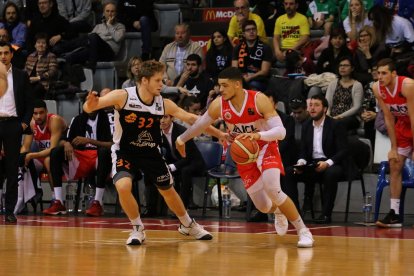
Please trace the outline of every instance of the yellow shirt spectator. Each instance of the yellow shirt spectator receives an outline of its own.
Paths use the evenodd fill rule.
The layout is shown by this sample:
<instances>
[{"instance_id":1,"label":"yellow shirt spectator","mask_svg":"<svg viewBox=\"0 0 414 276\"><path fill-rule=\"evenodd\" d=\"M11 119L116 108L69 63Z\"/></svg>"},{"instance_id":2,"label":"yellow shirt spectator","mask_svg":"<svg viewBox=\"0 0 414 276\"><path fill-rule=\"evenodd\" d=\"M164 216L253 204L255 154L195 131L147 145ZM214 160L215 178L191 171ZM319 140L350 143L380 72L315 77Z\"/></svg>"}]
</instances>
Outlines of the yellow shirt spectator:
<instances>
[{"instance_id":1,"label":"yellow shirt spectator","mask_svg":"<svg viewBox=\"0 0 414 276\"><path fill-rule=\"evenodd\" d=\"M310 29L309 24L306 17L300 13L296 13L292 18L288 18L286 14L282 15L277 19L275 24L274 35L280 35L281 41L281 50L291 49L294 47L303 35L310 35Z\"/></svg>"},{"instance_id":2,"label":"yellow shirt spectator","mask_svg":"<svg viewBox=\"0 0 414 276\"><path fill-rule=\"evenodd\" d=\"M236 16L234 15L231 19L229 25L228 31L227 34L230 40L232 40L235 38L242 38L243 33L241 28L239 28L239 24L238 24ZM260 16L251 12L249 14L248 20L254 20L257 26L258 35L263 42L264 40L267 44L267 38L265 30L264 24Z\"/></svg>"}]
</instances>

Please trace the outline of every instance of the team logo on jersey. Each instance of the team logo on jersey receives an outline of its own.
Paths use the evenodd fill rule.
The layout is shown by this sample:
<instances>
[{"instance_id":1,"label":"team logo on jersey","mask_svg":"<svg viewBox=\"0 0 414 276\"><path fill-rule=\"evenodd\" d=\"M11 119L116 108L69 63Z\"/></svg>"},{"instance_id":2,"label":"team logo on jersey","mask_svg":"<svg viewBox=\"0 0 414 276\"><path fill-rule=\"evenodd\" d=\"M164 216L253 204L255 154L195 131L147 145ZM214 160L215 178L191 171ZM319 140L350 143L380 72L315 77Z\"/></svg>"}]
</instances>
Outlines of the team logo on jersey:
<instances>
[{"instance_id":1,"label":"team logo on jersey","mask_svg":"<svg viewBox=\"0 0 414 276\"><path fill-rule=\"evenodd\" d=\"M158 104L160 103L155 103L155 108L157 111L161 111L162 109L160 105Z\"/></svg>"},{"instance_id":2,"label":"team logo on jersey","mask_svg":"<svg viewBox=\"0 0 414 276\"><path fill-rule=\"evenodd\" d=\"M249 108L247 109L248 115L255 115L255 113L253 109L254 108Z\"/></svg>"},{"instance_id":3,"label":"team logo on jersey","mask_svg":"<svg viewBox=\"0 0 414 276\"><path fill-rule=\"evenodd\" d=\"M136 121L137 117L138 116L134 113L130 113L132 114L127 115L124 117L125 121L125 122L130 123L134 123Z\"/></svg>"},{"instance_id":4,"label":"team logo on jersey","mask_svg":"<svg viewBox=\"0 0 414 276\"><path fill-rule=\"evenodd\" d=\"M225 119L230 120L232 117L231 113L229 112L225 112L224 117Z\"/></svg>"},{"instance_id":5,"label":"team logo on jersey","mask_svg":"<svg viewBox=\"0 0 414 276\"><path fill-rule=\"evenodd\" d=\"M148 147L152 148L156 147L156 144L153 139L151 134L147 131L142 131L138 136L136 140L135 141L131 141L130 144L135 146L138 147Z\"/></svg>"}]
</instances>

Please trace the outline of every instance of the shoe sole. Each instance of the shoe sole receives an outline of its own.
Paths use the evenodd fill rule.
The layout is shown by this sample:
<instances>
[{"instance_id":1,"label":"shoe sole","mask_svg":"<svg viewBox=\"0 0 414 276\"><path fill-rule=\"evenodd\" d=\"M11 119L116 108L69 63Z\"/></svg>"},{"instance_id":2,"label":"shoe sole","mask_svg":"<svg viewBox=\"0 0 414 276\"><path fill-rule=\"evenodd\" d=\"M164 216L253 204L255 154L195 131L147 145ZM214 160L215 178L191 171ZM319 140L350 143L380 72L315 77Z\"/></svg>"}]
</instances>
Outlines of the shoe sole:
<instances>
[{"instance_id":1,"label":"shoe sole","mask_svg":"<svg viewBox=\"0 0 414 276\"><path fill-rule=\"evenodd\" d=\"M402 228L402 223L390 224L385 224L379 221L378 221L374 224L376 224L376 226L383 228Z\"/></svg>"},{"instance_id":2,"label":"shoe sole","mask_svg":"<svg viewBox=\"0 0 414 276\"><path fill-rule=\"evenodd\" d=\"M58 211L60 212L46 213L43 212L43 214L48 215L58 215L62 214L63 215L67 214L67 211Z\"/></svg>"},{"instance_id":3,"label":"shoe sole","mask_svg":"<svg viewBox=\"0 0 414 276\"><path fill-rule=\"evenodd\" d=\"M142 243L146 240L144 239L141 243L138 239L134 239L132 240L130 241L132 242L125 244L128 245L142 245Z\"/></svg>"},{"instance_id":4,"label":"shoe sole","mask_svg":"<svg viewBox=\"0 0 414 276\"><path fill-rule=\"evenodd\" d=\"M95 217L99 217L103 215L103 213L99 214L95 214L86 212L84 213L88 216Z\"/></svg>"},{"instance_id":5,"label":"shoe sole","mask_svg":"<svg viewBox=\"0 0 414 276\"><path fill-rule=\"evenodd\" d=\"M214 237L210 234L207 234L199 238L195 238L198 240L212 240L213 238ZM179 227L178 232L181 234L185 236L191 236L190 234L183 232Z\"/></svg>"},{"instance_id":6,"label":"shoe sole","mask_svg":"<svg viewBox=\"0 0 414 276\"><path fill-rule=\"evenodd\" d=\"M297 247L300 248L312 248L313 247L313 243L311 244L298 244Z\"/></svg>"}]
</instances>

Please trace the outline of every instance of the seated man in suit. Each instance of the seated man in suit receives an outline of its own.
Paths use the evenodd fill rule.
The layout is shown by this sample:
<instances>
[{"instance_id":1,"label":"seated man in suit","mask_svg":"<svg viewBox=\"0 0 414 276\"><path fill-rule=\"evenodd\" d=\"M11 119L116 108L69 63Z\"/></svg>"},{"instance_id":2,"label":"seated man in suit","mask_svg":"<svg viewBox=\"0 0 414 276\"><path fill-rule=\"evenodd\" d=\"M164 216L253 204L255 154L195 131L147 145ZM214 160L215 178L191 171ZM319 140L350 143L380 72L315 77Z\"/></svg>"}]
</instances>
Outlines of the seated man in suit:
<instances>
[{"instance_id":1,"label":"seated man in suit","mask_svg":"<svg viewBox=\"0 0 414 276\"><path fill-rule=\"evenodd\" d=\"M311 97L309 109L310 119L302 126L302 136L301 147L297 164L287 169L286 176L287 186L291 188L286 192L298 206L298 200L297 181L305 182L305 185L311 185L312 189L316 182L320 182L323 187L322 202L322 214L313 222L318 223L331 223L331 216L337 191L338 181L344 175L343 162L346 158L347 150L346 130L342 124L326 115L328 107L328 103L322 93Z\"/></svg>"},{"instance_id":2,"label":"seated man in suit","mask_svg":"<svg viewBox=\"0 0 414 276\"><path fill-rule=\"evenodd\" d=\"M177 150L174 142L178 136L184 132L186 128L173 121L173 117L165 114L161 120L162 140L161 146L165 151L164 155L171 172L173 174L175 182L175 187L179 193L185 207L188 209L191 201L192 179L195 176L200 176L206 170L204 160L200 152L192 139L186 144L186 149L187 155L183 159Z\"/></svg>"}]
</instances>

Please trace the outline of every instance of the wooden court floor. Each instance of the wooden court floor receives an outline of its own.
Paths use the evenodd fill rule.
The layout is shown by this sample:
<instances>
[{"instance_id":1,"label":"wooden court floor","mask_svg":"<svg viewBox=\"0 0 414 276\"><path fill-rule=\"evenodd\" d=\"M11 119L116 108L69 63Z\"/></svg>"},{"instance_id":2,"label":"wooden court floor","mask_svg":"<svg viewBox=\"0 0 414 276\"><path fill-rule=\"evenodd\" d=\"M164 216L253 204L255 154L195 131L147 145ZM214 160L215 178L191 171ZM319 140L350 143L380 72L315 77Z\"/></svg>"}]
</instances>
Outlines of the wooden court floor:
<instances>
[{"instance_id":1,"label":"wooden court floor","mask_svg":"<svg viewBox=\"0 0 414 276\"><path fill-rule=\"evenodd\" d=\"M296 247L297 237L293 228L284 237L276 236L272 223L246 223L242 221L197 220L213 233L214 237L213 241L199 241L180 235L177 230L178 220L143 219L148 237L143 246L125 246L130 228L128 220L124 218L91 218L66 216L56 217L34 216L19 216L18 225L6 225L0 222L0 275L215 275L390 275L414 275L414 228L408 226L402 229L378 229L374 227L330 225L325 227L310 225L315 239L315 247L310 249L300 249Z\"/></svg>"}]
</instances>

